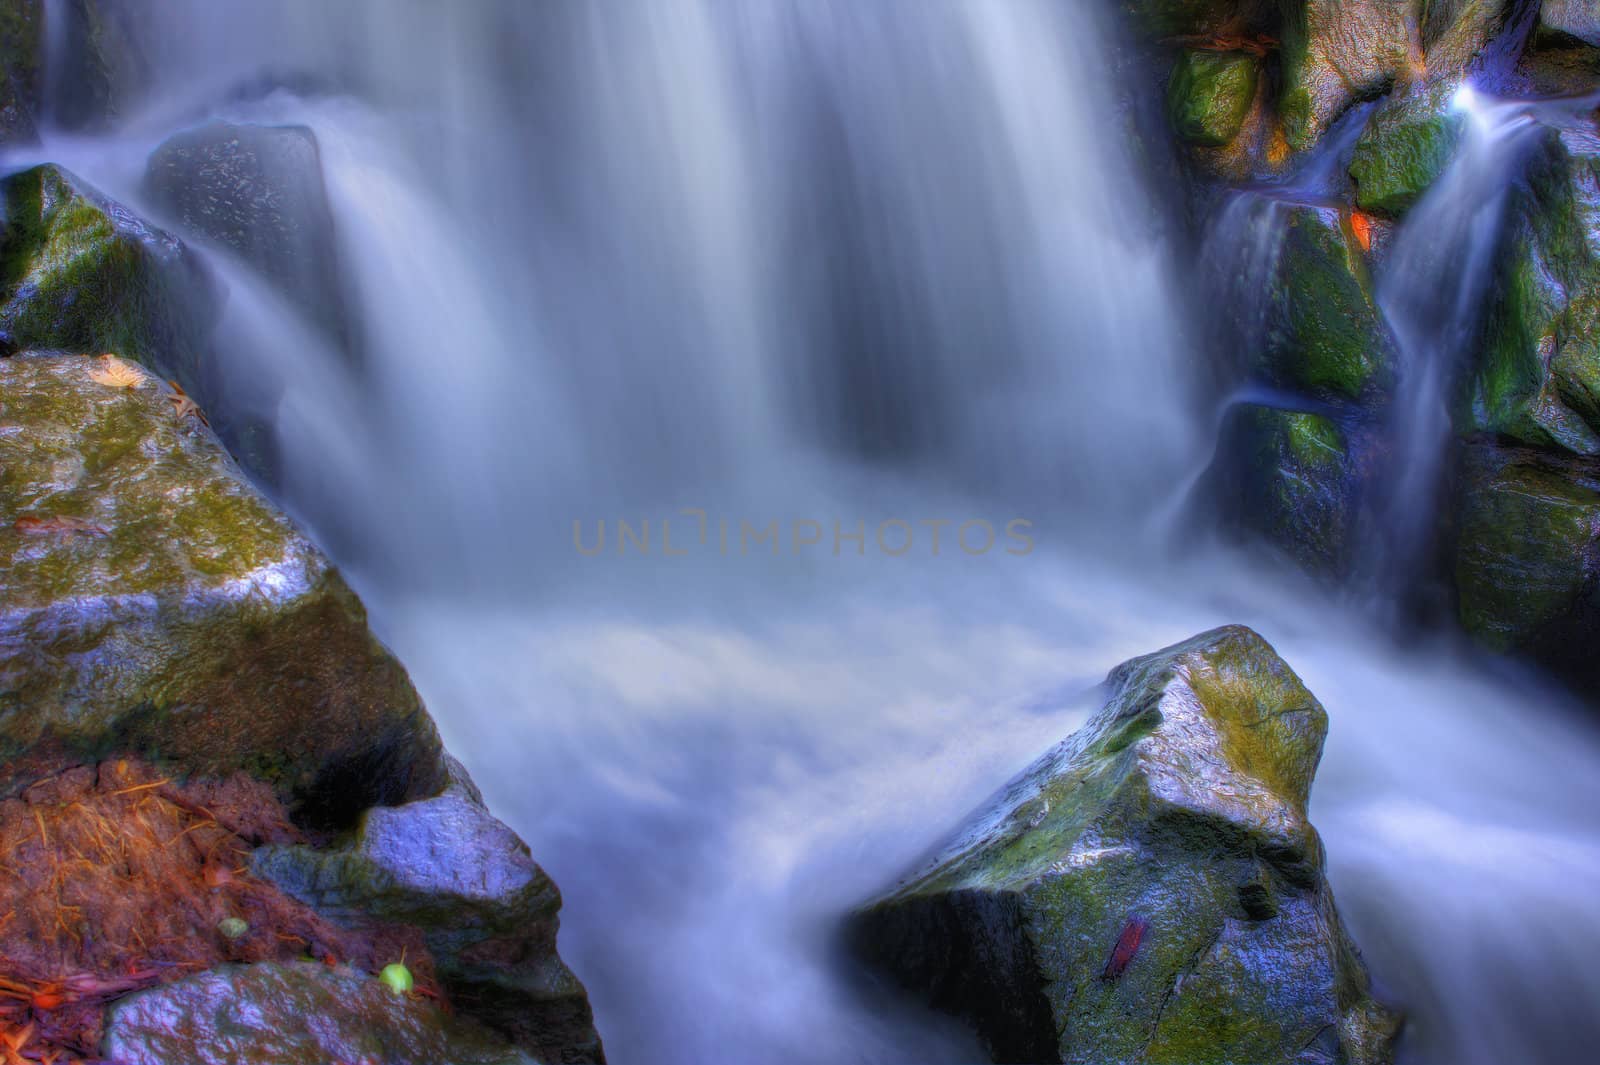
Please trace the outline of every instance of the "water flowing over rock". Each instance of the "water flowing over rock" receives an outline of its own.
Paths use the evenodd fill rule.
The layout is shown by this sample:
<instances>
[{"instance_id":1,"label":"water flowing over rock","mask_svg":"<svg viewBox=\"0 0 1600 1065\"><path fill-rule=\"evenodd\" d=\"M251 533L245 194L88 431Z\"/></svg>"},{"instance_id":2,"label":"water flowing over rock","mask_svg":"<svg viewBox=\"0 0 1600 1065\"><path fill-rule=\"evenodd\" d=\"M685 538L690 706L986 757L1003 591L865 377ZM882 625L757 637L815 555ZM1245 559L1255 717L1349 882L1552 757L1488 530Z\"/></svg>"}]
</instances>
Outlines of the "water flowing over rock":
<instances>
[{"instance_id":1,"label":"water flowing over rock","mask_svg":"<svg viewBox=\"0 0 1600 1065\"><path fill-rule=\"evenodd\" d=\"M1286 6L1282 35L1284 89L1279 102L1289 144L1297 150L1309 149L1340 114L1357 100L1375 98L1387 92L1412 65L1413 27L1407 4L1381 0L1299 0Z\"/></svg>"},{"instance_id":2,"label":"water flowing over rock","mask_svg":"<svg viewBox=\"0 0 1600 1065\"><path fill-rule=\"evenodd\" d=\"M1387 1061L1400 1018L1372 997L1364 964L1340 921L1324 872L1324 851L1305 809L1328 723L1324 709L1268 644L1248 628L1227 627L1123 664L1110 674L1106 704L1085 726L1013 781L920 874L855 915L852 932L860 954L939 1007L966 1015L1000 1061L1184 1062L1342 1061L1354 1064Z\"/></svg>"},{"instance_id":3,"label":"water flowing over rock","mask_svg":"<svg viewBox=\"0 0 1600 1065\"><path fill-rule=\"evenodd\" d=\"M438 737L403 669L368 632L362 606L321 551L250 485L197 416L184 416L172 390L130 366L134 384L102 383L102 360L65 355L0 359L0 519L0 578L6 593L0 615L0 784L15 789L50 761L91 759L113 750L141 751L199 773L221 774L243 766L271 780L308 813L337 822L370 805L431 794L442 778Z\"/></svg>"},{"instance_id":4,"label":"water flowing over rock","mask_svg":"<svg viewBox=\"0 0 1600 1065\"><path fill-rule=\"evenodd\" d=\"M307 127L274 127L213 123L168 138L150 157L144 185L152 201L186 230L227 246L262 273L338 342L344 342L347 333L331 214L315 135Z\"/></svg>"},{"instance_id":5,"label":"water flowing over rock","mask_svg":"<svg viewBox=\"0 0 1600 1065\"><path fill-rule=\"evenodd\" d=\"M453 1017L437 1003L394 993L381 982L350 970L303 962L221 967L120 1001L112 1010L106 1038L106 1055L124 1065L320 1065L360 1061L374 1065L522 1065L530 1060L470 1023Z\"/></svg>"}]
</instances>

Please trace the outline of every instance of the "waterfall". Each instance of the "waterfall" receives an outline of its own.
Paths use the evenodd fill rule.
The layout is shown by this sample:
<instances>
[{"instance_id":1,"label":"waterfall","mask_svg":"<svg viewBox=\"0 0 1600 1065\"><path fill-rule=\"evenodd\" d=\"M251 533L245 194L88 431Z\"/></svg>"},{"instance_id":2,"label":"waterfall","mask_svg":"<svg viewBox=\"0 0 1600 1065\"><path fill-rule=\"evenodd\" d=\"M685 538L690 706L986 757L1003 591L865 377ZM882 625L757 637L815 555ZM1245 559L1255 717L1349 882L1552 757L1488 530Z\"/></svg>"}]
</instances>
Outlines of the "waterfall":
<instances>
[{"instance_id":1,"label":"waterfall","mask_svg":"<svg viewBox=\"0 0 1600 1065\"><path fill-rule=\"evenodd\" d=\"M563 887L562 952L588 986L612 1061L973 1061L982 1054L969 1034L864 982L836 952L840 915L882 889L994 788L1082 722L1108 667L1223 622L1250 623L1275 644L1329 707L1331 736L1313 804L1341 905L1382 986L1412 1010L1412 1060L1430 1065L1564 1061L1596 1039L1598 920L1584 890L1600 876L1595 731L1537 674L1490 667L1444 640L1397 650L1367 614L1199 540L1180 558L1145 533L1192 472L1211 428L1185 308L1219 260L1182 269L1150 219L1164 199L1135 163L1114 80L1110 5L1061 0L596 0L584 3L405 0L169 1L139 10L147 79L111 130L46 136L4 165L54 160L143 211L145 160L171 134L211 120L310 127L317 139L361 358L353 360L245 262L189 232L230 290L214 351L234 404L275 423L282 455L281 497L344 567L489 800ZM1392 497L1397 532L1437 485L1442 390L1473 314L1519 112L1478 98L1463 155L1400 236L1380 293L1407 349L1394 425L1405 441ZM963 520L1032 520L1037 551L965 553L950 538ZM572 525L652 522L652 553L575 552ZM781 550L717 550L717 520L785 529ZM1228 268L1271 261L1275 209L1240 205L1234 216L1257 242ZM918 549L901 558L876 549L870 529L888 517L913 527ZM1340 148L1273 193L1322 196ZM808 549L787 534L803 519L828 534ZM952 523L941 554L930 551L927 521ZM862 552L833 539L862 523ZM686 557L662 551L666 520Z\"/></svg>"}]
</instances>

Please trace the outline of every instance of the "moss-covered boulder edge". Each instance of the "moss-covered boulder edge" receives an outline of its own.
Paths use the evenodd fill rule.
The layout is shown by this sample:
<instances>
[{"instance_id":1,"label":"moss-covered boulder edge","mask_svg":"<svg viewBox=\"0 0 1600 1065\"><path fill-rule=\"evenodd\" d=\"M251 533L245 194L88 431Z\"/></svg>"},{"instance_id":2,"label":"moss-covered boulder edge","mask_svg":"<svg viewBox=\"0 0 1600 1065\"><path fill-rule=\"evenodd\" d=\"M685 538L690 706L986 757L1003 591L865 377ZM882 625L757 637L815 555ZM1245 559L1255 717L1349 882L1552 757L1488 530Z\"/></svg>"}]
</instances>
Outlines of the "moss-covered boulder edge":
<instances>
[{"instance_id":1,"label":"moss-covered boulder edge","mask_svg":"<svg viewBox=\"0 0 1600 1065\"><path fill-rule=\"evenodd\" d=\"M1107 701L1088 723L1004 788L919 873L851 917L848 937L860 957L936 1007L969 1019L997 1061L1209 1064L1326 1059L1358 1065L1391 1061L1401 1015L1374 998L1365 964L1340 920L1324 871L1324 847L1307 817L1307 802L1327 729L1327 712L1259 634L1233 625L1117 666L1107 681Z\"/></svg>"},{"instance_id":2,"label":"moss-covered boulder edge","mask_svg":"<svg viewBox=\"0 0 1600 1065\"><path fill-rule=\"evenodd\" d=\"M175 777L211 777L242 769L272 785L330 857L371 845L376 825L385 826L383 859L407 884L400 907L389 890L342 894L328 915L336 921L384 920L421 928L456 1010L511 1047L555 1061L599 1061L602 1056L585 993L555 952L559 895L512 832L488 815L464 774L445 757L432 722L399 662L372 636L357 598L318 548L252 485L180 393L131 361L76 354L27 352L0 359L0 796L67 768L127 753L157 762ZM191 994L163 988L158 1015L172 1019L168 1038L209 1038L197 1012L212 1009L215 987L203 980ZM466 870L494 870L501 892L487 901L454 882ZM182 1060L227 1060L227 1050L196 1044ZM157 1047L144 1009L140 1039ZM321 851L307 847L300 860L319 863ZM360 883L393 885L374 871Z\"/></svg>"}]
</instances>

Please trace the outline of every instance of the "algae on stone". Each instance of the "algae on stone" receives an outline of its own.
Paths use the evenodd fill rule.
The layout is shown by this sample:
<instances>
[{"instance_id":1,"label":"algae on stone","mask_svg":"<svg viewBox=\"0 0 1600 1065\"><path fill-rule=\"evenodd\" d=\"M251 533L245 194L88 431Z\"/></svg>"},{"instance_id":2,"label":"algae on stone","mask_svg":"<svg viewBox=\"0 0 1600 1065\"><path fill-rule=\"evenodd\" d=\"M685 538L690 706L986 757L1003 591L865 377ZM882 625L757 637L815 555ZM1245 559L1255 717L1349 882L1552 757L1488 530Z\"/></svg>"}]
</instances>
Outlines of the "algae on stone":
<instances>
[{"instance_id":1,"label":"algae on stone","mask_svg":"<svg viewBox=\"0 0 1600 1065\"><path fill-rule=\"evenodd\" d=\"M1181 56L1170 79L1167 100L1170 117L1178 134L1192 143L1214 147L1228 144L1238 135L1251 108L1256 93L1258 61L1248 54L1187 49Z\"/></svg>"},{"instance_id":2,"label":"algae on stone","mask_svg":"<svg viewBox=\"0 0 1600 1065\"><path fill-rule=\"evenodd\" d=\"M1305 809L1328 723L1324 709L1265 641L1249 629L1228 626L1124 664L1112 671L1105 705L1085 726L1010 783L921 873L853 916L851 933L858 952L939 1007L971 1019L996 1060L1202 1063L1301 1060L1308 1051L1353 1065L1387 1061L1400 1018L1372 998L1365 966L1339 920L1323 871L1325 855ZM1107 962L1132 927L1144 930L1120 970Z\"/></svg>"},{"instance_id":3,"label":"algae on stone","mask_svg":"<svg viewBox=\"0 0 1600 1065\"><path fill-rule=\"evenodd\" d=\"M153 378L127 389L94 381L95 359L63 354L0 359L0 707L0 791L24 784L39 766L124 750L175 763L191 773L219 774L242 767L268 778L305 810L337 821L371 805L432 793L442 778L438 735L402 667L369 633L362 605L315 546L247 482L213 435L194 418L178 418L167 387ZM54 519L76 519L103 534L48 532Z\"/></svg>"},{"instance_id":4,"label":"algae on stone","mask_svg":"<svg viewBox=\"0 0 1600 1065\"><path fill-rule=\"evenodd\" d=\"M1441 82L1424 91L1387 102L1374 112L1356 145L1349 171L1356 183L1357 203L1365 210L1396 218L1412 208L1447 168L1458 146L1466 117L1452 107L1453 86Z\"/></svg>"}]
</instances>

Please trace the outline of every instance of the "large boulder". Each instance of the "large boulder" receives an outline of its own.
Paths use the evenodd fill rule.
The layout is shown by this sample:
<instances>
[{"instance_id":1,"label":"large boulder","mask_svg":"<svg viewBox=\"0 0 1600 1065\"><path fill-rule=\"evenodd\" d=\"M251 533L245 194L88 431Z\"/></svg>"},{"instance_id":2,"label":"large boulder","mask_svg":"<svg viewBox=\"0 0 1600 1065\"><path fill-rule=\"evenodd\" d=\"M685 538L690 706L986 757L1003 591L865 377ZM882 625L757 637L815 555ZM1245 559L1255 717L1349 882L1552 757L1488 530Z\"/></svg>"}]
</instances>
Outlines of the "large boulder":
<instances>
[{"instance_id":1,"label":"large boulder","mask_svg":"<svg viewBox=\"0 0 1600 1065\"><path fill-rule=\"evenodd\" d=\"M329 968L318 963L292 962L221 967L122 999L111 1010L104 1043L104 1057L121 1065L319 1065L360 1062L369 1065L521 1065L529 1059L470 1022L452 1016L438 1004L413 995L398 994L378 980L345 968Z\"/></svg>"},{"instance_id":2,"label":"large boulder","mask_svg":"<svg viewBox=\"0 0 1600 1065\"><path fill-rule=\"evenodd\" d=\"M1010 783L922 872L854 916L852 938L863 956L939 1007L963 1014L975 1025L997 1061L1204 1062L1388 1062L1401 1019L1372 996L1365 966L1339 918L1324 872L1324 853L1305 809L1328 723L1324 710L1272 648L1250 629L1229 626L1124 664L1111 672L1106 704L1086 725Z\"/></svg>"},{"instance_id":3,"label":"large boulder","mask_svg":"<svg viewBox=\"0 0 1600 1065\"><path fill-rule=\"evenodd\" d=\"M28 142L36 138L36 122L41 84L41 63L43 20L42 0L0 0L0 146L13 142Z\"/></svg>"},{"instance_id":4,"label":"large boulder","mask_svg":"<svg viewBox=\"0 0 1600 1065\"><path fill-rule=\"evenodd\" d=\"M49 163L11 176L0 182L0 207L5 212L0 237L0 353L24 349L60 349L91 352L116 352L182 381L187 390L200 392L208 338L220 310L220 292L213 278L193 252L174 236L151 225L62 168Z\"/></svg>"},{"instance_id":5,"label":"large boulder","mask_svg":"<svg viewBox=\"0 0 1600 1065\"><path fill-rule=\"evenodd\" d=\"M1334 577L1347 575L1355 559L1367 493L1372 479L1375 432L1368 426L1341 424L1326 412L1293 410L1243 402L1231 408L1225 420L1214 465L1206 480L1208 496L1219 506L1226 524L1270 543L1309 572Z\"/></svg>"},{"instance_id":6,"label":"large boulder","mask_svg":"<svg viewBox=\"0 0 1600 1065\"><path fill-rule=\"evenodd\" d=\"M562 962L556 950L560 896L556 886L532 859L525 844L507 827L490 815L459 766L453 766L453 783L438 797L366 812L351 839L326 851L299 845L261 848L252 860L255 873L339 922L360 922L375 918L421 927L439 977L458 1008L545 1060L568 1062L601 1062L603 1055L584 988Z\"/></svg>"},{"instance_id":7,"label":"large boulder","mask_svg":"<svg viewBox=\"0 0 1600 1065\"><path fill-rule=\"evenodd\" d=\"M400 664L370 634L361 604L324 555L281 513L253 488L181 396L130 363L63 355L0 358L0 726L0 793L14 791L51 766L89 761L118 750L147 754L197 774L222 774L240 767L274 783L307 820L347 822L366 807L435 793L443 778L440 746L433 725Z\"/></svg>"},{"instance_id":8,"label":"large boulder","mask_svg":"<svg viewBox=\"0 0 1600 1065\"><path fill-rule=\"evenodd\" d=\"M1456 511L1457 539L1455 574L1462 625L1482 643L1496 651L1520 653L1586 683L1600 682L1600 462L1476 439L1463 449Z\"/></svg>"},{"instance_id":9,"label":"large boulder","mask_svg":"<svg viewBox=\"0 0 1600 1065\"><path fill-rule=\"evenodd\" d=\"M149 160L144 186L151 201L188 234L198 234L232 250L266 277L332 337L343 343L346 330L332 219L315 134L304 126L270 127L215 122L174 135L154 151Z\"/></svg>"},{"instance_id":10,"label":"large boulder","mask_svg":"<svg viewBox=\"0 0 1600 1065\"><path fill-rule=\"evenodd\" d=\"M1550 134L1515 197L1498 287L1491 305L1486 336L1469 371L1456 420L1466 432L1489 432L1524 443L1592 456L1600 454L1600 137L1592 131Z\"/></svg>"},{"instance_id":11,"label":"large boulder","mask_svg":"<svg viewBox=\"0 0 1600 1065\"><path fill-rule=\"evenodd\" d=\"M1356 201L1363 210L1391 217L1399 217L1416 204L1450 164L1461 138L1466 116L1452 106L1454 85L1440 81L1427 88L1388 100L1373 113L1356 144L1349 171L1356 184Z\"/></svg>"}]
</instances>

